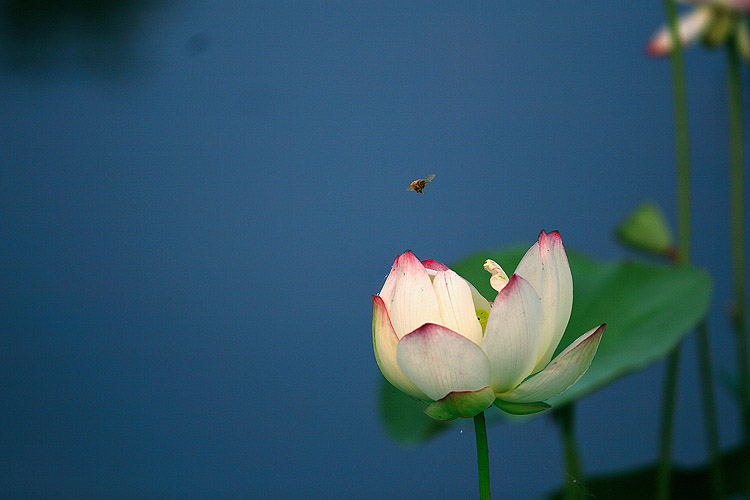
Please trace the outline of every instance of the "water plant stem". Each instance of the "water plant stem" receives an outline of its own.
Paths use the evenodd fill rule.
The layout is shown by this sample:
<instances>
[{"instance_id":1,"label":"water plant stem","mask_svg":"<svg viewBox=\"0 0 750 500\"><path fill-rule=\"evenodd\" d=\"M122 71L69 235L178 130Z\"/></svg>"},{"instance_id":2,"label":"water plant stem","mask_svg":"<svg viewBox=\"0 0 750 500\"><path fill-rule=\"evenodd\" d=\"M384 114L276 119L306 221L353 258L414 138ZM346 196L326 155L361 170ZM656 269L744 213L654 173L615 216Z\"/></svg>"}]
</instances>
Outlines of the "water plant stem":
<instances>
[{"instance_id":1,"label":"water plant stem","mask_svg":"<svg viewBox=\"0 0 750 500\"><path fill-rule=\"evenodd\" d=\"M715 398L713 386L713 380L710 363L710 347L707 323L705 319L698 324L696 337L701 386L704 418L709 456L709 467L712 497L716 500L722 500L726 498L722 471Z\"/></svg>"},{"instance_id":2,"label":"water plant stem","mask_svg":"<svg viewBox=\"0 0 750 500\"><path fill-rule=\"evenodd\" d=\"M745 444L750 444L750 390L748 360L748 340L746 302L744 211L744 196L742 128L742 112L740 70L740 60L734 35L727 40L727 67L730 143L730 167L729 171L730 185L730 221L732 266L734 286L734 299L733 324L736 336L737 349L738 389L742 419L742 437ZM744 462L746 473L745 498L750 499L750 458L746 454Z\"/></svg>"},{"instance_id":3,"label":"water plant stem","mask_svg":"<svg viewBox=\"0 0 750 500\"><path fill-rule=\"evenodd\" d=\"M683 56L678 30L678 15L675 0L662 0L667 16L672 44L671 56L675 128L675 138L677 173L678 227L678 251L676 259L678 265L686 263L689 259L691 218L690 209L690 180L689 139L686 84ZM672 447L676 391L679 363L680 346L678 345L668 358L660 434L660 443L657 488L657 500L667 500L670 494L672 458Z\"/></svg>"},{"instance_id":4,"label":"water plant stem","mask_svg":"<svg viewBox=\"0 0 750 500\"><path fill-rule=\"evenodd\" d=\"M560 427L564 445L564 454L566 478L564 493L564 500L581 500L586 497L586 491L580 459L576 444L575 435L574 404L570 403L554 411Z\"/></svg>"},{"instance_id":5,"label":"water plant stem","mask_svg":"<svg viewBox=\"0 0 750 500\"><path fill-rule=\"evenodd\" d=\"M485 416L483 411L474 417L474 422L476 438L477 457L479 481L480 500L490 500L490 494L489 461Z\"/></svg>"},{"instance_id":6,"label":"water plant stem","mask_svg":"<svg viewBox=\"0 0 750 500\"><path fill-rule=\"evenodd\" d=\"M671 476L671 454L673 438L673 426L676 395L676 384L677 378L681 345L678 345L668 358L664 391L664 398L662 404L662 417L660 431L660 439L659 460L657 474L657 489L656 500L667 500L670 498Z\"/></svg>"},{"instance_id":7,"label":"water plant stem","mask_svg":"<svg viewBox=\"0 0 750 500\"><path fill-rule=\"evenodd\" d=\"M673 92L677 175L678 241L678 253L676 257L677 264L683 264L689 261L690 255L691 223L690 156L686 81L682 47L679 39L677 9L675 0L664 0L673 46L671 53Z\"/></svg>"}]
</instances>

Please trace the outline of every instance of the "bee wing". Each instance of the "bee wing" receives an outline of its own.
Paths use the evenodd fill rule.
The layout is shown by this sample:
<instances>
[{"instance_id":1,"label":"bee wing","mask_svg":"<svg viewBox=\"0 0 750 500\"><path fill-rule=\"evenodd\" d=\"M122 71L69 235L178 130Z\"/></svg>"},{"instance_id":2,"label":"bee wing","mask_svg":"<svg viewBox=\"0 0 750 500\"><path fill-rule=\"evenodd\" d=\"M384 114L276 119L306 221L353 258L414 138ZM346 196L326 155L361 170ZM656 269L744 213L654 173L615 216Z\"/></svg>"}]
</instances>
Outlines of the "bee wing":
<instances>
[{"instance_id":1,"label":"bee wing","mask_svg":"<svg viewBox=\"0 0 750 500\"><path fill-rule=\"evenodd\" d=\"M427 183L431 182L434 179L435 175L436 174L430 174L423 180Z\"/></svg>"},{"instance_id":2,"label":"bee wing","mask_svg":"<svg viewBox=\"0 0 750 500\"><path fill-rule=\"evenodd\" d=\"M415 189L413 185L409 185L406 189L408 191L414 191L414 189Z\"/></svg>"}]
</instances>

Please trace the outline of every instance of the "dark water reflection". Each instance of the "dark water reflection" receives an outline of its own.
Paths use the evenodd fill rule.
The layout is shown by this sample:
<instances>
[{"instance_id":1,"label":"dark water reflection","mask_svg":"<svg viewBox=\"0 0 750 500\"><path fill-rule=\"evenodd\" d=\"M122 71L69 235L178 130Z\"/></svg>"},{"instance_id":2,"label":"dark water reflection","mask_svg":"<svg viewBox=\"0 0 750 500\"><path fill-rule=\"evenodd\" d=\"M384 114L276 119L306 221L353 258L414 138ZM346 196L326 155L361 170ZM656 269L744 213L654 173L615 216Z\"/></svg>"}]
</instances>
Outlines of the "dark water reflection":
<instances>
[{"instance_id":1,"label":"dark water reflection","mask_svg":"<svg viewBox=\"0 0 750 500\"><path fill-rule=\"evenodd\" d=\"M118 74L137 62L135 42L140 35L141 21L160 3L156 0L4 0L0 6L0 24L3 58L9 67L28 72L49 74L59 68L79 68L106 74Z\"/></svg>"}]
</instances>

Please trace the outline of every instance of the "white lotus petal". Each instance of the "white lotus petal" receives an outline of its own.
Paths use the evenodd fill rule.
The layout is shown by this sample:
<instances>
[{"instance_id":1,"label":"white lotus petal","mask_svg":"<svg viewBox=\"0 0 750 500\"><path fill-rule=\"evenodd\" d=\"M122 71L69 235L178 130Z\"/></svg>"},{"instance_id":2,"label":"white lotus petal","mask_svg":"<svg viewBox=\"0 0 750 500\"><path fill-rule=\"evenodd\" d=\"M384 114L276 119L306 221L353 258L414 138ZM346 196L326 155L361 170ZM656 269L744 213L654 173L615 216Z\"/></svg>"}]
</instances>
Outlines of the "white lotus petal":
<instances>
[{"instance_id":1,"label":"white lotus petal","mask_svg":"<svg viewBox=\"0 0 750 500\"><path fill-rule=\"evenodd\" d=\"M440 324L464 336L478 345L482 344L482 328L477 318L470 288L467 282L452 270L448 269L438 272L434 278L433 283L441 316Z\"/></svg>"},{"instance_id":2,"label":"white lotus petal","mask_svg":"<svg viewBox=\"0 0 750 500\"><path fill-rule=\"evenodd\" d=\"M503 393L515 387L532 372L537 360L541 330L541 300L529 283L515 273L504 288L498 293L489 316L482 346L490 361L492 369L492 387L495 393Z\"/></svg>"},{"instance_id":3,"label":"white lotus petal","mask_svg":"<svg viewBox=\"0 0 750 500\"><path fill-rule=\"evenodd\" d=\"M536 364L533 371L537 371L548 364L564 332L571 314L573 297L573 288L571 272L559 232L555 231L548 234L542 231L538 240L524 256L516 269L516 273L528 281L534 288L541 299L542 313L541 339Z\"/></svg>"},{"instance_id":4,"label":"white lotus petal","mask_svg":"<svg viewBox=\"0 0 750 500\"><path fill-rule=\"evenodd\" d=\"M450 269L442 263L436 260L432 259L429 259L421 261L423 265L430 275L434 276L438 271Z\"/></svg>"},{"instance_id":5,"label":"white lotus petal","mask_svg":"<svg viewBox=\"0 0 750 500\"><path fill-rule=\"evenodd\" d=\"M562 352L543 370L530 377L513 390L505 394L498 395L499 399L510 402L521 403L527 403L543 401L558 395L574 384L587 370L597 350L601 337L606 325L602 325L582 335Z\"/></svg>"},{"instance_id":6,"label":"white lotus petal","mask_svg":"<svg viewBox=\"0 0 750 500\"><path fill-rule=\"evenodd\" d=\"M392 302L388 311L394 330L399 338L427 323L439 323L441 318L436 296L429 275L419 260L410 252L406 252L397 259L395 274L395 282Z\"/></svg>"},{"instance_id":7,"label":"white lotus petal","mask_svg":"<svg viewBox=\"0 0 750 500\"><path fill-rule=\"evenodd\" d=\"M434 279L438 272L438 271L450 269L441 262L431 259L421 261L421 262L429 276L434 283Z\"/></svg>"},{"instance_id":8,"label":"white lotus petal","mask_svg":"<svg viewBox=\"0 0 750 500\"><path fill-rule=\"evenodd\" d=\"M439 325L430 323L425 325L403 337L397 345L397 359L400 369L429 397L436 402L452 392L467 391L477 391L489 386L491 377L490 363L482 349L475 343L455 332Z\"/></svg>"},{"instance_id":9,"label":"white lotus petal","mask_svg":"<svg viewBox=\"0 0 750 500\"><path fill-rule=\"evenodd\" d=\"M383 300L379 295L372 296L373 307L373 319L372 323L373 333L373 346L377 363L386 379L399 390L419 399L428 400L427 396L402 372L398 365L396 357L396 351L399 340L394 331Z\"/></svg>"},{"instance_id":10,"label":"white lotus petal","mask_svg":"<svg viewBox=\"0 0 750 500\"><path fill-rule=\"evenodd\" d=\"M468 283L472 294L472 298L474 305L475 309L485 310L485 311L489 312L491 308L491 302L486 299L469 281Z\"/></svg>"},{"instance_id":11,"label":"white lotus petal","mask_svg":"<svg viewBox=\"0 0 750 500\"><path fill-rule=\"evenodd\" d=\"M466 281L466 282L470 289L475 310L482 310L489 313L492 304L485 298L481 294L470 282ZM438 261L429 259L431 260L423 260L422 263L430 276L434 284L434 278L437 274L438 271L445 271L451 269Z\"/></svg>"},{"instance_id":12,"label":"white lotus petal","mask_svg":"<svg viewBox=\"0 0 750 500\"><path fill-rule=\"evenodd\" d=\"M689 12L679 17L678 24L678 32L680 41L682 45L686 45L698 39L703 33L711 21L713 15L712 11L713 7L707 3L697 7ZM649 54L653 56L664 56L669 54L672 49L672 37L668 26L664 25L654 34L647 47Z\"/></svg>"},{"instance_id":13,"label":"white lotus petal","mask_svg":"<svg viewBox=\"0 0 750 500\"><path fill-rule=\"evenodd\" d=\"M390 311L390 307L393 299L395 288L397 273L396 271L400 257L399 255L395 260L389 273L379 294L378 295L382 298L385 305L387 311Z\"/></svg>"}]
</instances>

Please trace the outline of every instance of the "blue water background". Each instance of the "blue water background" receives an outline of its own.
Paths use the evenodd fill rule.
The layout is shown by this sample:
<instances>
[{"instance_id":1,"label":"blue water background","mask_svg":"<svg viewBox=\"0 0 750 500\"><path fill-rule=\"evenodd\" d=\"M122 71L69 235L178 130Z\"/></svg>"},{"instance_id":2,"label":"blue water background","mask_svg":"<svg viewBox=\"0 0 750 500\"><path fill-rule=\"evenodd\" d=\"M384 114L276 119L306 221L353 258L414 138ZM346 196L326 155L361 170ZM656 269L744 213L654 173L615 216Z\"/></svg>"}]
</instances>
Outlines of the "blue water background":
<instances>
[{"instance_id":1,"label":"blue water background","mask_svg":"<svg viewBox=\"0 0 750 500\"><path fill-rule=\"evenodd\" d=\"M479 249L534 242L540 230L561 230L566 246L606 259L629 255L612 240L613 225L645 197L660 203L674 222L674 152L669 61L648 59L643 46L664 17L660 2L173 2L118 2L89 14L34 5L18 14L18 2L3 3L0 93L0 319L0 450L0 493L7 499L361 498L366 499L472 498L477 495L474 435L468 420L424 446L409 448L392 441L380 426L376 396L381 377L372 354L370 295L378 292L395 256L406 249L449 263ZM694 260L718 278L710 326L718 378L734 374L733 339L725 316L730 303L725 56L697 47L687 53L694 179ZM660 362L583 400L577 425L584 469L591 474L647 464L655 459L664 364ZM548 417L525 424L489 428L493 489L503 498L539 498L564 481L558 430ZM706 459L693 338L687 340L681 367L675 453L678 463L696 464ZM737 443L738 417L729 392L717 382L722 446ZM436 173L424 196L404 191L410 180Z\"/></svg>"}]
</instances>

